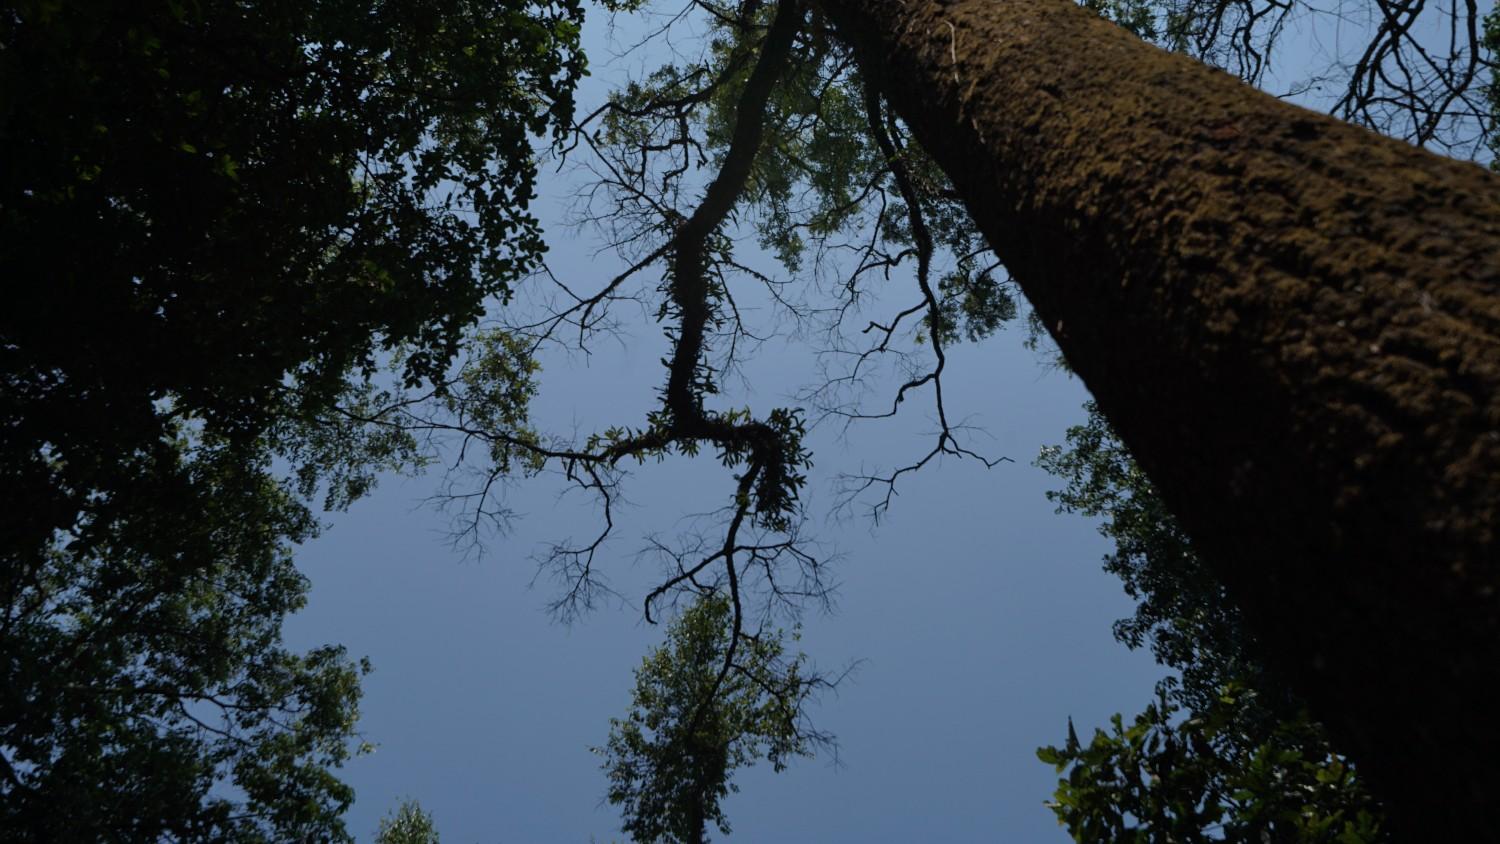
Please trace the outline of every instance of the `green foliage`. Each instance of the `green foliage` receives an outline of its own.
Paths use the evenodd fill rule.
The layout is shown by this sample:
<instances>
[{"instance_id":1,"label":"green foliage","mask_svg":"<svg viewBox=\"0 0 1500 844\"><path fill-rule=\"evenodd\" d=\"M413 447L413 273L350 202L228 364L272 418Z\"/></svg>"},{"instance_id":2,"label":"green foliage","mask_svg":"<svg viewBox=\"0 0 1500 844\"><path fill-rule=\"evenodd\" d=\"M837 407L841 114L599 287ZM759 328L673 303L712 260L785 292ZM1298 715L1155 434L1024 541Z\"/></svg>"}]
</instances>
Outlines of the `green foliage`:
<instances>
[{"instance_id":1,"label":"green foliage","mask_svg":"<svg viewBox=\"0 0 1500 844\"><path fill-rule=\"evenodd\" d=\"M843 48L826 33L808 33L809 44L780 78L766 107L767 138L751 172L745 199L754 207L761 245L773 252L790 273L801 272L805 253L812 246L848 228L864 215L869 186L884 174L883 158L870 137L863 106L864 89L848 70ZM708 141L713 148L722 150L731 134L736 117L742 79L733 77L716 91L706 120ZM730 30L722 38L742 50L743 39Z\"/></svg>"},{"instance_id":2,"label":"green foliage","mask_svg":"<svg viewBox=\"0 0 1500 844\"><path fill-rule=\"evenodd\" d=\"M1156 41L1158 37L1159 17L1163 4L1149 0L1081 0L1080 5L1117 24L1145 40Z\"/></svg>"},{"instance_id":3,"label":"green foliage","mask_svg":"<svg viewBox=\"0 0 1500 844\"><path fill-rule=\"evenodd\" d=\"M767 108L768 139L753 168L746 199L752 206L762 246L771 249L789 273L801 273L807 252L820 253L832 239L874 224L882 249L902 252L915 244L905 204L896 193L889 165L872 135L866 104L866 90L845 48L829 31L813 28L806 35L808 44L781 79ZM934 240L951 255L955 268L941 279L937 293L938 326L928 325L945 342L984 339L1017 315L1018 306L986 245L946 175L921 148L908 144L899 150ZM707 123L710 148L722 149L732 129L740 91L733 78L716 89ZM886 204L885 212L871 218L870 205ZM887 131L899 137L900 129L894 121ZM722 43L739 44L730 31ZM890 199L876 199L881 192L890 192Z\"/></svg>"},{"instance_id":4,"label":"green foliage","mask_svg":"<svg viewBox=\"0 0 1500 844\"><path fill-rule=\"evenodd\" d=\"M487 330L474 333L469 342L469 357L443 398L446 408L460 426L466 429L508 435L491 439L490 458L496 470L508 474L514 471L535 471L541 468L540 458L533 452L517 447L516 442L535 444L538 438L528 423L529 402L538 393L535 377L541 366L531 357L525 343L503 331Z\"/></svg>"},{"instance_id":5,"label":"green foliage","mask_svg":"<svg viewBox=\"0 0 1500 844\"><path fill-rule=\"evenodd\" d=\"M1243 719L1239 710L1253 700L1253 692L1231 685L1209 708L1184 719L1165 692L1127 727L1117 714L1108 733L1099 729L1085 746L1070 725L1066 745L1039 749L1037 756L1064 774L1051 807L1075 840L1123 842L1290 842L1356 844L1386 840L1380 828L1377 808L1359 785L1347 763L1329 752L1320 728L1303 715L1280 722L1256 745L1246 748L1236 730Z\"/></svg>"},{"instance_id":6,"label":"green foliage","mask_svg":"<svg viewBox=\"0 0 1500 844\"><path fill-rule=\"evenodd\" d=\"M801 410L778 408L770 411L760 428L771 433L767 438L776 452L761 464L753 491L754 516L757 524L771 531L786 532L792 529L802 489L806 483L805 469L811 465L811 453L803 445L806 429ZM720 447L719 458L724 467L733 467L747 460L754 446L752 442L742 439ZM746 410L719 415L727 421L744 423L750 420L750 411Z\"/></svg>"},{"instance_id":7,"label":"green foliage","mask_svg":"<svg viewBox=\"0 0 1500 844\"><path fill-rule=\"evenodd\" d=\"M339 815L353 796L334 771L350 755L363 665L332 646L297 655L281 645L281 622L304 603L308 585L292 565L291 548L316 533L311 500L339 509L366 492L380 470L421 463L410 435L370 421L398 395L375 386L377 364L394 359L404 388L445 379L458 344L490 296L503 296L542 253L537 223L526 211L535 178L532 142L570 127L573 86L584 70L577 43L583 8L573 0L255 3L32 3L12 4L0 19L0 263L7 298L0 317L0 689L0 825L10 840L347 840ZM487 369L487 384L521 370Z\"/></svg>"},{"instance_id":8,"label":"green foliage","mask_svg":"<svg viewBox=\"0 0 1500 844\"><path fill-rule=\"evenodd\" d=\"M439 844L440 838L431 814L424 811L416 800L407 800L402 802L393 815L380 820L374 844Z\"/></svg>"},{"instance_id":9,"label":"green foliage","mask_svg":"<svg viewBox=\"0 0 1500 844\"><path fill-rule=\"evenodd\" d=\"M1008 286L1001 284L989 270L974 271L969 266L962 270L944 275L939 281L939 304L936 322L929 316L929 328L937 333L943 343L952 343L964 338L973 343L984 339L1019 315L1019 305Z\"/></svg>"},{"instance_id":10,"label":"green foliage","mask_svg":"<svg viewBox=\"0 0 1500 844\"><path fill-rule=\"evenodd\" d=\"M327 403L352 368L369 372L381 351L403 350L402 376L410 383L442 377L467 326L537 260L543 245L527 209L535 174L531 139L569 126L572 86L584 68L576 47L582 12L575 0L426 0L416 3L249 4L218 2L144 4L21 2L0 19L0 160L0 275L8 280L6 307L0 309L0 420L7 431L0 477L7 489L5 530L36 554L130 469L128 464L169 436L173 419L189 418L224 436L252 435L289 410L288 385Z\"/></svg>"},{"instance_id":11,"label":"green foliage","mask_svg":"<svg viewBox=\"0 0 1500 844\"><path fill-rule=\"evenodd\" d=\"M234 841L344 839L339 815L353 795L331 772L349 757L364 663L349 660L341 648L325 647L300 655L285 650L279 635L284 617L304 605L308 583L293 567L288 544L311 537L317 525L286 483L274 481L255 455L222 441L182 437L173 452L180 462L159 478L150 474L157 462L144 462L125 491L145 490L159 514L85 525L83 537L4 573L0 711L0 823L13 841L106 840L123 833L135 840L177 839Z\"/></svg>"},{"instance_id":12,"label":"green foliage","mask_svg":"<svg viewBox=\"0 0 1500 844\"><path fill-rule=\"evenodd\" d=\"M735 637L730 599L720 594L701 598L668 627L666 644L644 659L636 674L631 710L626 718L612 720L608 743L599 749L610 784L607 799L624 810L624 829L636 842L701 842L709 822L726 834L731 830L719 801L737 788L730 780L734 771L765 757L780 772L794 756L811 756L810 740L800 727L801 707L817 682L805 674L802 654L787 660L782 633Z\"/></svg>"},{"instance_id":13,"label":"green foliage","mask_svg":"<svg viewBox=\"0 0 1500 844\"><path fill-rule=\"evenodd\" d=\"M1158 700L1126 727L1116 714L1111 732L1097 731L1089 745L1080 743L1070 722L1067 744L1038 750L1038 757L1065 774L1050 806L1077 841L1384 842L1379 811L1347 763L1332 750L1321 726L1261 666L1240 615L1092 401L1086 423L1067 430L1067 448L1046 447L1036 464L1067 482L1063 490L1047 493L1060 511L1104 519L1099 530L1115 544L1104 568L1120 577L1138 605L1133 617L1115 622L1115 637L1133 649L1149 643L1157 660L1181 673L1158 684Z\"/></svg>"},{"instance_id":14,"label":"green foliage","mask_svg":"<svg viewBox=\"0 0 1500 844\"><path fill-rule=\"evenodd\" d=\"M857 242L870 228L887 260L897 253L908 253L914 242L905 206L894 186L889 164L871 135L865 88L846 46L815 17L802 32L793 60L780 74L764 111L765 137L751 167L742 202L764 248L792 275L805 273L808 256L822 256L843 237ZM775 7L722 4L711 19L708 49L701 61L665 65L616 93L599 138L620 150L683 148L680 118L702 133L701 148L721 165L728 150L759 38ZM954 266L939 288L940 338L952 342L986 337L1018 313L1018 302L944 172L919 147L903 145L900 155L918 192L924 218L937 244L950 254ZM689 162L686 151L660 176L661 192L670 195ZM732 266L728 243L719 245L713 261L720 266ZM670 232L670 220L649 223L661 233ZM716 306L725 296L721 286L713 292Z\"/></svg>"}]
</instances>

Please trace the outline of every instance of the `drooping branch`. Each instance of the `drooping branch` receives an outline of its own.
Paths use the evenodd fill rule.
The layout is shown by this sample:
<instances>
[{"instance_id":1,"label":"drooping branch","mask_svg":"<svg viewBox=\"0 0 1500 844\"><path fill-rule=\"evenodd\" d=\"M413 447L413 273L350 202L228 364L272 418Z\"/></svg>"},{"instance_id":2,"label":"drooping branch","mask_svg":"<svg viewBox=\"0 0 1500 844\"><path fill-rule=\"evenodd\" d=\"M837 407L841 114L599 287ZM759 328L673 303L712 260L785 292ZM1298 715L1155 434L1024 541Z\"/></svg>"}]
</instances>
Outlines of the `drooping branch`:
<instances>
[{"instance_id":1,"label":"drooping branch","mask_svg":"<svg viewBox=\"0 0 1500 844\"><path fill-rule=\"evenodd\" d=\"M945 347L949 331L940 296L932 285L931 270L935 246L923 209L924 201L905 160L907 151L898 148L893 138L896 130L894 119L887 113L875 88L866 85L864 92L865 115L871 135L881 152L904 205L917 263L916 282L922 298L920 303L901 312L887 325L871 322L864 333L877 332L881 340L856 358L855 368L871 355L885 351L902 320L925 310L928 339L935 361L931 368L907 380L896 389L890 408L883 413L838 412L848 420L888 418L896 415L909 392L930 385L933 392L933 403L939 427L932 448L918 459L882 475L859 475L845 479L842 507L846 507L872 489L881 488L885 490L871 508L871 515L877 521L891 506L898 482L903 476L920 470L942 455L977 459L988 469L1011 460L1006 457L988 458L961 444L956 436L958 427L950 422L943 392L943 376L947 362Z\"/></svg>"},{"instance_id":2,"label":"drooping branch","mask_svg":"<svg viewBox=\"0 0 1500 844\"><path fill-rule=\"evenodd\" d=\"M705 590L698 576L711 566L722 570L739 632L743 617L737 566L778 559L740 542L741 527L786 534L792 529L807 456L801 446L802 424L796 410L775 410L759 420L746 411L705 409L703 396L712 389L704 360L710 326L737 306L722 282L716 244L746 186L765 135L767 103L784 71L805 17L805 6L788 0L764 15L748 3L734 20L743 41L716 74L694 70L664 79L668 90L681 90L685 80L698 85L672 97L644 94L641 103L600 110L652 123L663 116L670 133L658 139L650 126L639 137L621 129L620 139L639 164L599 156L612 188L643 204L642 230L668 230L671 235L594 293L580 293L554 278L567 301L545 318L478 338L476 360L431 400L442 412L405 399L375 410L342 410L352 422L395 427L410 433L457 437L460 465L471 444L479 445L491 458L474 491L450 495L475 521L462 527L465 535L476 536L481 518L504 514L489 503L498 485L512 472L551 469L598 498L604 521L600 532L582 544L557 543L544 555L543 568L564 583L563 595L553 603L554 614L571 619L609 589L598 578L595 560L616 525L613 515L622 464L674 452L694 455L705 446L715 449L726 466L737 470L722 550L668 575L645 599L646 619L654 623L656 602L678 589ZM524 423L524 404L530 392L530 359L540 344L565 324L578 328L580 342L597 326L610 302L628 295L623 285L658 262L665 264L663 318L674 341L661 408L639 428L616 428L577 443L542 437ZM648 188L651 154L695 147L688 130L691 112L725 91L733 91L737 119L717 172L690 213L677 213L666 193L655 195ZM686 163L678 160L662 183L673 183ZM729 87L747 64L750 68L738 89Z\"/></svg>"}]
</instances>

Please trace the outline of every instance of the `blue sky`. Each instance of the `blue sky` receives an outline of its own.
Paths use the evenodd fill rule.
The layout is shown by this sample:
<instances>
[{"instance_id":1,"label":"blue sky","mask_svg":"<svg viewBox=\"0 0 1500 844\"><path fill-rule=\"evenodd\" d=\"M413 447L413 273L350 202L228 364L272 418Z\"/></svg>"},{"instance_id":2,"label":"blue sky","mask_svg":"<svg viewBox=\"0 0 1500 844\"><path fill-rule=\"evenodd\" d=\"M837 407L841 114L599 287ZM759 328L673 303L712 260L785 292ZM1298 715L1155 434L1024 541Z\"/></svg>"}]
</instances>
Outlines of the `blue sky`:
<instances>
[{"instance_id":1,"label":"blue sky","mask_svg":"<svg viewBox=\"0 0 1500 844\"><path fill-rule=\"evenodd\" d=\"M930 448L931 415L915 398L897 421L863 424L847 433L818 427L809 440L817 463L809 484L810 533L842 556L833 575L840 584L834 614L806 616L802 647L818 665L835 670L859 660L858 671L814 710L817 725L840 737L840 765L826 758L798 762L780 775L759 767L736 778L743 791L726 804L736 840L792 842L951 841L1067 841L1046 807L1056 774L1033 757L1036 746L1061 741L1070 715L1085 734L1117 711L1139 711L1163 669L1112 641L1110 624L1133 609L1118 582L1099 568L1106 545L1086 519L1054 515L1043 493L1056 485L1030 461L1082 418L1082 386L1023 346L1019 325L989 340L952 349L946 383L950 413L983 428L977 448L1015 461L987 470L973 460L935 464L904 483L890 516L877 527L864 517L830 518L833 480L841 473L899 465ZM530 559L542 544L594 530L598 513L551 478L517 482L505 495L518 517L508 535L492 537L478 558L451 547L452 520L427 501L442 488L442 467L418 479L390 478L298 555L314 585L311 603L287 628L294 646L339 642L376 665L366 682L361 731L378 749L349 763L345 773L359 796L347 819L359 840L371 840L378 819L406 796L433 812L445 843L622 841L617 811L601 802L606 782L589 747L604 743L610 718L626 712L633 669L664 632L644 623L638 606L655 570L637 557L647 534L672 535L684 528L683 517L727 500L729 481L712 456L643 466L628 481L629 506L603 559L607 575L625 598L568 627L551 621L543 608L556 592ZM621 335L597 342L593 356L548 353L533 416L543 429L586 432L617 424L641 424L665 378L661 328L645 318L627 319ZM762 347L718 407L750 405L762 414L814 379L811 345L777 339ZM535 208L549 225L552 271L585 287L610 275L618 262L583 233L560 226L575 187L566 175L548 180ZM652 56L639 53L606 68L607 17L594 13L587 29L595 75L584 92L586 103Z\"/></svg>"},{"instance_id":2,"label":"blue sky","mask_svg":"<svg viewBox=\"0 0 1500 844\"><path fill-rule=\"evenodd\" d=\"M958 351L951 391L994 435L992 452L1017 459L987 471L971 461L937 466L911 479L888 520L873 530L866 520L816 523L816 534L845 555L835 571L841 586L833 616L807 616L802 647L828 669L863 660L854 676L814 711L818 724L841 738L841 768L824 759L799 762L779 776L757 768L738 778L743 792L728 803L736 839L750 841L1066 841L1043 804L1055 775L1032 756L1037 745L1061 741L1070 714L1082 730L1145 705L1161 668L1112 641L1109 624L1132 609L1118 582L1099 568L1105 544L1085 519L1054 515L1044 496L1050 479L1029 461L1081 415L1082 389L1062 374L1044 372L1014 334ZM477 561L448 547L449 520L420 501L434 492L435 478L387 482L299 556L314 585L311 606L292 622L291 639L297 643L342 642L377 666L367 681L362 733L379 748L346 769L360 797L348 820L363 840L401 795L419 798L450 842L580 842L618 838L614 809L598 805L606 784L588 747L603 743L609 719L626 711L633 668L663 632L644 623L637 608L651 569L634 563L644 532L669 528L701 495L720 493L724 479L671 462L636 474L620 536L605 559L614 583L636 604L604 607L571 627L551 622L543 608L554 592L528 559L540 543L591 529L587 506L559 502L546 483L522 484L508 495L519 516L511 536L495 539ZM610 357L583 371L546 372L543 403L561 421L573 400L581 417L615 405L608 387L636 378L658 358L644 353ZM815 496L836 468L853 469L888 454L916 452L926 442L910 431L878 431L844 445L816 436Z\"/></svg>"}]
</instances>

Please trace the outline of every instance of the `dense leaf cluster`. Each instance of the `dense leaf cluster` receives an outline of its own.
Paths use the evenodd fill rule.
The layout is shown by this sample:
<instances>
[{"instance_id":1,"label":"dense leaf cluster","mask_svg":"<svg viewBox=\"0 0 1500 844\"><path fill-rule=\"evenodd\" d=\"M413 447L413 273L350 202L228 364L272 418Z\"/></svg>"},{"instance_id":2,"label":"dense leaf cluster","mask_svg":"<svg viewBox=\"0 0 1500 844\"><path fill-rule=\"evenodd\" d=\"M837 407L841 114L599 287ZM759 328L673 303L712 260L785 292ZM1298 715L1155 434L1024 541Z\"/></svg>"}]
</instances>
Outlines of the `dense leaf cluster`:
<instances>
[{"instance_id":1,"label":"dense leaf cluster","mask_svg":"<svg viewBox=\"0 0 1500 844\"><path fill-rule=\"evenodd\" d=\"M312 495L337 508L364 493L379 470L417 460L410 434L360 423L358 413L391 400L368 380L388 360L406 385L439 381L487 297L503 296L542 253L537 223L526 211L535 175L532 142L571 126L572 90L584 67L576 45L583 10L574 0L343 2L56 3L12 3L0 22L0 275L7 282L0 314L0 788L0 825L8 840L343 840L340 813L352 796L333 771L350 754L362 666L334 647L297 655L280 644L281 622L304 602L307 584L292 565L290 548L316 532Z\"/></svg>"},{"instance_id":2,"label":"dense leaf cluster","mask_svg":"<svg viewBox=\"0 0 1500 844\"><path fill-rule=\"evenodd\" d=\"M1364 791L1347 762L1330 753L1320 727L1303 717L1276 723L1254 747L1245 747L1240 725L1254 692L1231 685L1206 709L1184 715L1165 692L1128 726L1115 714L1109 732L1100 730L1084 745L1070 726L1065 746L1039 749L1038 757L1068 775L1060 782L1051 807L1076 841L1213 843L1217 842L1325 842L1329 844L1369 844L1385 841L1378 808Z\"/></svg>"},{"instance_id":3,"label":"dense leaf cluster","mask_svg":"<svg viewBox=\"0 0 1500 844\"><path fill-rule=\"evenodd\" d=\"M281 621L304 604L307 582L292 565L289 545L312 536L317 524L287 484L272 480L267 466L224 442L183 439L165 477L150 474L159 464L143 464L131 482L149 496L154 510L91 532L87 554L62 541L42 558L7 568L0 619L4 672L0 693L0 824L15 841L86 840L121 835L133 840L259 840L297 835L337 835L337 814L353 796L332 771L349 756L363 665L333 646L298 655L281 645Z\"/></svg>"},{"instance_id":4,"label":"dense leaf cluster","mask_svg":"<svg viewBox=\"0 0 1500 844\"><path fill-rule=\"evenodd\" d=\"M624 811L624 830L637 842L702 842L709 823L727 835L731 830L720 801L738 788L730 781L734 771L765 757L778 772L795 756L811 756L812 744L801 723L801 706L818 682L804 672L802 655L786 658L784 636L779 632L740 638L734 628L730 596L716 593L697 600L668 627L666 643L644 659L637 671L630 714L612 721L608 744L599 749L610 784L607 797Z\"/></svg>"},{"instance_id":5,"label":"dense leaf cluster","mask_svg":"<svg viewBox=\"0 0 1500 844\"><path fill-rule=\"evenodd\" d=\"M439 844L440 838L432 815L422 809L416 800L407 800L402 802L392 815L380 820L375 839L375 844Z\"/></svg>"},{"instance_id":6,"label":"dense leaf cluster","mask_svg":"<svg viewBox=\"0 0 1500 844\"><path fill-rule=\"evenodd\" d=\"M575 44L582 11L570 1L492 5L457 0L415 3L159 3L139 7L105 3L23 2L0 21L0 159L0 273L8 280L6 308L0 309L0 421L7 432L2 470L8 495L24 495L24 506L3 508L9 547L38 550L124 477L186 418L230 437L252 434L291 409L287 387L326 402L351 369L371 370L380 351L402 348L402 374L409 382L440 377L486 297L505 293L542 250L536 221L525 212L535 175L531 137L569 126L572 86L583 69Z\"/></svg>"}]
</instances>

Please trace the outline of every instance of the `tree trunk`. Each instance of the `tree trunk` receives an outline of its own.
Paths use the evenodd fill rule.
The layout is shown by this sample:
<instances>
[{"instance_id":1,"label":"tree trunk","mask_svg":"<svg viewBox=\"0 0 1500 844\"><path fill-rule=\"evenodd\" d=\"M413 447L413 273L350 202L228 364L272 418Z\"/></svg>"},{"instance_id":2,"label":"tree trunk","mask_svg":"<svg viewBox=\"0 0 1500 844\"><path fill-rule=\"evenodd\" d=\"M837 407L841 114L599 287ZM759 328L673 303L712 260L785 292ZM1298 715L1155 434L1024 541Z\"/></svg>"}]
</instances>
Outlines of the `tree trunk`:
<instances>
[{"instance_id":1,"label":"tree trunk","mask_svg":"<svg viewBox=\"0 0 1500 844\"><path fill-rule=\"evenodd\" d=\"M682 844L705 844L708 840L706 814L703 809L705 804L704 800L700 799L693 802L689 809L688 833L693 836Z\"/></svg>"},{"instance_id":2,"label":"tree trunk","mask_svg":"<svg viewBox=\"0 0 1500 844\"><path fill-rule=\"evenodd\" d=\"M1445 159L1276 100L1189 59L1154 49L1064 0L821 0L820 7L855 47L866 72L960 189L971 212L1113 424L1246 613L1269 666L1305 698L1386 803L1399 832L1433 840L1437 830L1485 841L1500 828L1500 595L1500 179L1478 167Z\"/></svg>"}]
</instances>

